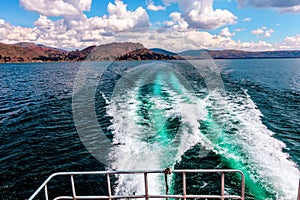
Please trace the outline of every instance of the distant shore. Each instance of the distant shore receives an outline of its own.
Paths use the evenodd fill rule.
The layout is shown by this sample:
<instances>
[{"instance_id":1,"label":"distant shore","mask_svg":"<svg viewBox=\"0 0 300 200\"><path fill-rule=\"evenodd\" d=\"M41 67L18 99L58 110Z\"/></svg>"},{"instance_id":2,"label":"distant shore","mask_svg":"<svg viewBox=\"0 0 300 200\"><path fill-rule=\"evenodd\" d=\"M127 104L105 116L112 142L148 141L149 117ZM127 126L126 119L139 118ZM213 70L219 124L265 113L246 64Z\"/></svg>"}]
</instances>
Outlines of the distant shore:
<instances>
[{"instance_id":1,"label":"distant shore","mask_svg":"<svg viewBox=\"0 0 300 200\"><path fill-rule=\"evenodd\" d=\"M147 49L142 44L129 42L121 43L113 43L96 46L90 46L81 50L69 51L30 43L22 42L24 43L10 44L6 44L0 43L0 63L30 63L53 62L71 62L94 61L106 61L137 60L185 60L208 59L257 59L300 58L300 50L286 51L262 51L250 52L238 50L208 50L204 49L194 50L188 50L176 53L171 52L160 48Z\"/></svg>"}]
</instances>

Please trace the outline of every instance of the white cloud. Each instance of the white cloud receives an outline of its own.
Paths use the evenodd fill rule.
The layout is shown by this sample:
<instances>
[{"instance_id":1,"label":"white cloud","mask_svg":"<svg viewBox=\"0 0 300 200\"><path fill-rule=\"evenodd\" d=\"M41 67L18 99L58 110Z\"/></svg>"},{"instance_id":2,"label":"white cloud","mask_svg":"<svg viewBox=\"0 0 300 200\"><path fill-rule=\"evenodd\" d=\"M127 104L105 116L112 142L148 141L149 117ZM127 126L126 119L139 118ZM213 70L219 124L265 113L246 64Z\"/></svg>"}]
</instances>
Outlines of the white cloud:
<instances>
[{"instance_id":1,"label":"white cloud","mask_svg":"<svg viewBox=\"0 0 300 200\"><path fill-rule=\"evenodd\" d=\"M95 17L88 19L88 23L90 24L90 28L94 30L98 29L99 30L103 31L103 33L109 33L127 30L128 29L141 28L148 27L149 25L149 17L146 11L141 7L138 8L134 11L128 11L127 9L127 5L125 4L121 1L117 0L114 4L110 3L109 2L107 11L108 9L109 16L105 15L101 17Z\"/></svg>"},{"instance_id":2,"label":"white cloud","mask_svg":"<svg viewBox=\"0 0 300 200\"><path fill-rule=\"evenodd\" d=\"M225 37L231 37L235 35L235 33L232 33L230 32L228 27L226 27L222 29L220 33L220 36Z\"/></svg>"},{"instance_id":3,"label":"white cloud","mask_svg":"<svg viewBox=\"0 0 300 200\"><path fill-rule=\"evenodd\" d=\"M20 5L24 7L26 9L31 11L35 11L41 14L41 15L50 16L69 16L82 15L83 11L89 11L91 6L92 0L20 0Z\"/></svg>"},{"instance_id":4,"label":"white cloud","mask_svg":"<svg viewBox=\"0 0 300 200\"><path fill-rule=\"evenodd\" d=\"M251 18L245 17L247 18L245 18L241 21L244 21L242 22L251 21Z\"/></svg>"},{"instance_id":5,"label":"white cloud","mask_svg":"<svg viewBox=\"0 0 300 200\"><path fill-rule=\"evenodd\" d=\"M237 28L236 27L235 32L241 32L247 30L244 28Z\"/></svg>"},{"instance_id":6,"label":"white cloud","mask_svg":"<svg viewBox=\"0 0 300 200\"><path fill-rule=\"evenodd\" d=\"M188 27L188 23L182 18L180 13L176 12L174 12L169 15L172 20L173 21L168 21L164 23L169 27L171 27L176 30L186 30Z\"/></svg>"},{"instance_id":7,"label":"white cloud","mask_svg":"<svg viewBox=\"0 0 300 200\"><path fill-rule=\"evenodd\" d=\"M274 8L280 12L281 13L285 13L292 12L299 13L300 11L300 1L298 0L269 0L265 1L259 0L236 0L238 3L240 7L244 7L248 6L264 8Z\"/></svg>"},{"instance_id":8,"label":"white cloud","mask_svg":"<svg viewBox=\"0 0 300 200\"><path fill-rule=\"evenodd\" d=\"M262 41L261 40L257 42L250 41L252 42L238 42L236 46L238 47L237 49L248 51L270 51L275 50L272 44L266 43L268 42Z\"/></svg>"},{"instance_id":9,"label":"white cloud","mask_svg":"<svg viewBox=\"0 0 300 200\"><path fill-rule=\"evenodd\" d=\"M270 37L272 33L276 32L272 29L270 29L266 31L264 36L266 37Z\"/></svg>"},{"instance_id":10,"label":"white cloud","mask_svg":"<svg viewBox=\"0 0 300 200\"><path fill-rule=\"evenodd\" d=\"M284 41L276 44L271 44L262 40L257 42L250 41L246 42L236 41L231 38L235 33L230 32L228 27L223 28L217 36L204 31L199 31L199 27L207 29L223 26L231 23L224 23L229 19L233 19L232 23L234 23L236 18L233 14L225 10L213 10L211 2L196 0L164 0L169 3L178 2L183 13L175 12L170 14L170 21L164 23L172 29L161 30L143 29L149 27L149 18L146 10L141 7L134 10L128 10L126 5L121 0L117 0L113 3L109 3L107 7L108 14L103 16L88 18L83 12L90 9L90 1L76 0L77 4L81 2L81 6L75 5L75 1L67 0L58 0L54 1L46 0L40 2L54 5L46 5L50 8L62 2L72 5L75 10L72 15L64 9L59 6L56 11L53 10L48 12L41 7L40 11L35 10L42 14L35 22L33 28L26 28L18 26L14 26L0 19L0 41L6 43L13 43L25 41L39 43L60 48L83 48L91 45L95 45L117 41L122 42L129 41L142 43L147 47L158 47L174 51L179 51L187 49L198 49L202 48L213 49L236 49L252 51L258 50L291 49L295 49L300 48L300 35L286 37ZM266 27L261 27L251 32L261 38L271 36L274 30ZM63 15L62 19L56 20L51 20L48 15ZM27 3L33 3L35 0L22 0L23 6ZM229 15L223 15L224 19L220 19L223 13L227 13ZM242 31L246 29L237 29L234 32ZM78 18L74 13L80 13ZM32 9L38 9L33 6Z\"/></svg>"},{"instance_id":11,"label":"white cloud","mask_svg":"<svg viewBox=\"0 0 300 200\"><path fill-rule=\"evenodd\" d=\"M257 29L250 31L253 33L251 34L255 34L257 37L269 37L273 34L272 33L276 32L272 29L267 29L269 28L262 26L264 27L258 28Z\"/></svg>"},{"instance_id":12,"label":"white cloud","mask_svg":"<svg viewBox=\"0 0 300 200\"><path fill-rule=\"evenodd\" d=\"M297 6L288 7L284 8L280 8L279 11L281 13L286 13L291 12L296 13L300 13L300 5L295 5Z\"/></svg>"},{"instance_id":13,"label":"white cloud","mask_svg":"<svg viewBox=\"0 0 300 200\"><path fill-rule=\"evenodd\" d=\"M286 37L282 43L277 43L276 46L278 49L300 49L300 34L294 36L290 36Z\"/></svg>"},{"instance_id":14,"label":"white cloud","mask_svg":"<svg viewBox=\"0 0 300 200\"><path fill-rule=\"evenodd\" d=\"M150 29L152 30L144 31L142 34L137 32L132 32L128 33L124 32L120 33L122 35L116 35L116 38L120 39L117 41L125 41L121 39L124 38L132 42L139 42L143 44L148 48L156 47L165 49L176 52L184 50L193 49L236 49L240 50L253 51L274 50L273 46L265 41L253 42L254 41L246 42L242 42L233 40L229 37L225 37L220 35L214 35L204 31L191 30L189 29L185 31L179 31L168 29L160 29L156 30Z\"/></svg>"},{"instance_id":15,"label":"white cloud","mask_svg":"<svg viewBox=\"0 0 300 200\"><path fill-rule=\"evenodd\" d=\"M223 10L219 9L213 10L213 0L164 0L165 4L167 5L171 3L178 3L180 8L183 12L180 17L186 22L188 23L188 27L191 28L208 30L212 30L225 25L237 23L236 22L237 17L227 10Z\"/></svg>"},{"instance_id":16,"label":"white cloud","mask_svg":"<svg viewBox=\"0 0 300 200\"><path fill-rule=\"evenodd\" d=\"M127 5L120 0L116 0L115 3L109 3L107 7L108 14L101 17L95 17L89 18L82 12L79 16L75 15L64 15L62 19L56 20L52 20L45 15L41 15L34 23L35 28L25 28L11 25L0 19L0 41L6 43L14 43L24 41L33 42L61 48L82 48L91 45L112 42L116 40L113 36L115 33L132 29L149 27L149 18L147 12L141 7L140 7L133 11L127 10ZM81 0L77 0L78 5L80 5L80 12L89 9L90 6L88 1ZM54 1L49 1L48 4L54 3L47 6L50 8L59 3ZM65 0L64 3L76 2L69 0L69 1ZM60 14L65 14L62 10L61 8ZM26 3L30 2L34 1L26 1ZM48 15L52 13L44 13ZM45 3L45 0L40 2Z\"/></svg>"},{"instance_id":17,"label":"white cloud","mask_svg":"<svg viewBox=\"0 0 300 200\"><path fill-rule=\"evenodd\" d=\"M34 23L35 25L34 31L38 34L38 37L36 43L39 43L51 46L57 47L68 48L72 47L74 48L78 48L82 46L82 44L80 40L82 35L82 31L81 31L78 26L78 29L68 29L66 23L64 19L59 20L55 21L50 20L48 17L44 16L40 16L38 20ZM73 22L71 21L69 25L72 26ZM80 21L77 22L80 23Z\"/></svg>"},{"instance_id":18,"label":"white cloud","mask_svg":"<svg viewBox=\"0 0 300 200\"><path fill-rule=\"evenodd\" d=\"M121 42L129 41L136 42L140 42L149 48L156 47L167 49L173 51L180 51L188 49L198 49L202 48L211 49L235 49L253 51L274 50L275 46L264 41L254 42L251 41L245 42L236 41L230 38L226 28L223 30L223 34L218 35L214 35L207 32L188 29L184 31L177 31L173 29L138 29L134 31L125 31L110 35L104 35L106 27L100 28L92 30L89 22L86 29L84 28L72 29L68 30L64 24L64 19L53 21L45 16L41 16L36 22L34 28L24 28L10 25L3 20L0 20L0 36L1 42L8 43L14 43L24 41L34 42L56 47L68 49L69 48L83 48L92 45L97 45L116 41ZM276 48L286 49L289 45L300 46L300 36L295 37L287 37L283 43L277 44ZM78 25L83 26L83 24Z\"/></svg>"},{"instance_id":19,"label":"white cloud","mask_svg":"<svg viewBox=\"0 0 300 200\"><path fill-rule=\"evenodd\" d=\"M265 1L259 0L235 0L238 2L239 6L243 7L247 6L260 7L266 7L279 8L292 7L300 4L299 0L269 0Z\"/></svg>"},{"instance_id":20,"label":"white cloud","mask_svg":"<svg viewBox=\"0 0 300 200\"><path fill-rule=\"evenodd\" d=\"M153 0L147 0L146 4L147 2L147 9L150 10L155 11L164 10L167 8L163 6L159 6L155 5L154 4Z\"/></svg>"},{"instance_id":21,"label":"white cloud","mask_svg":"<svg viewBox=\"0 0 300 200\"><path fill-rule=\"evenodd\" d=\"M260 35L264 33L263 29L259 28L257 29L252 31L252 33L256 35Z\"/></svg>"},{"instance_id":22,"label":"white cloud","mask_svg":"<svg viewBox=\"0 0 300 200\"><path fill-rule=\"evenodd\" d=\"M36 41L37 37L38 37L35 31L35 29L30 28L26 28L18 26L14 26L8 23L4 20L0 19L0 41L4 43L15 43L23 41L32 42Z\"/></svg>"}]
</instances>

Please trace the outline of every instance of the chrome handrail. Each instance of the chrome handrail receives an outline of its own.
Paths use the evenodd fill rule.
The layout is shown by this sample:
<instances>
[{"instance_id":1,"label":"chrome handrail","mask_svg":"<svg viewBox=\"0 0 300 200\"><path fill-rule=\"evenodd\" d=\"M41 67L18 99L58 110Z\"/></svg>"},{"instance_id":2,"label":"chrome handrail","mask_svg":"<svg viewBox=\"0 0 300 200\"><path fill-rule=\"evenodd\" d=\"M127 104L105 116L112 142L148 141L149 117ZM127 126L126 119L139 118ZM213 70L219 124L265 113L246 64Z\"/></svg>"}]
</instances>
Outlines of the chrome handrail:
<instances>
[{"instance_id":1,"label":"chrome handrail","mask_svg":"<svg viewBox=\"0 0 300 200\"><path fill-rule=\"evenodd\" d=\"M32 195L28 200L33 200L44 188L45 198L47 200L49 199L48 193L48 189L47 185L50 180L57 176L70 176L71 185L72 191L72 196L61 196L54 198L54 200L67 199L74 199L78 200L83 199L122 199L120 198L132 199L145 198L143 199L156 198L184 198L182 199L195 198L220 199L222 200L227 199L237 199L244 200L244 195L245 181L243 172L239 170L221 169L186 169L172 170L172 173L181 173L183 181L182 186L183 190L183 194L179 195L173 195L169 194L161 195L155 195L149 194L148 187L148 180L147 175L155 173L166 174L167 170L170 175L170 169L166 170L142 170L119 171L98 171L76 172L61 172L55 173L49 176L43 183ZM186 194L186 173L217 173L221 174L221 195L190 195ZM132 195L122 196L112 195L111 189L110 176L108 175L115 175L118 174L144 174L144 179L145 195ZM74 178L77 175L106 175L107 181L108 192L107 196L77 196L76 194ZM239 173L241 176L241 195L225 195L225 173Z\"/></svg>"}]
</instances>

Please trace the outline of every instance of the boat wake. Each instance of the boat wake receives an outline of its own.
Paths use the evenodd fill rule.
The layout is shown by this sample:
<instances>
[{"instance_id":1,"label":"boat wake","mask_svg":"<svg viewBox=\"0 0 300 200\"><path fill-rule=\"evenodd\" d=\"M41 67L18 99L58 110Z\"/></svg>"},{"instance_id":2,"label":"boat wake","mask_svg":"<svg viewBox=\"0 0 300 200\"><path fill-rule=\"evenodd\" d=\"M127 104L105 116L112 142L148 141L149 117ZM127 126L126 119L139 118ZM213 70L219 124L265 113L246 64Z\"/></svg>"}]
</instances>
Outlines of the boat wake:
<instances>
[{"instance_id":1,"label":"boat wake","mask_svg":"<svg viewBox=\"0 0 300 200\"><path fill-rule=\"evenodd\" d=\"M189 85L188 81L166 64L157 64L153 66L144 66L136 68L118 81L112 96L107 104L107 115L111 117L111 124L109 128L113 135L114 148L110 151L111 168L118 170L147 170L160 169L168 167L174 168L175 164L179 163L185 152L198 144L202 147L200 156L205 157L209 152L213 152L220 157L223 163L229 168L239 169L245 174L246 192L255 199L295 199L297 194L299 171L295 163L290 160L288 154L283 152L286 145L273 137L274 133L269 130L262 122L262 114L245 90L223 94L217 91L203 92L195 92ZM137 194L144 194L144 179L135 175L121 175L118 180L115 192L120 195ZM152 175L149 179L149 192L153 194L161 194L164 190L163 177L159 175Z\"/></svg>"}]
</instances>

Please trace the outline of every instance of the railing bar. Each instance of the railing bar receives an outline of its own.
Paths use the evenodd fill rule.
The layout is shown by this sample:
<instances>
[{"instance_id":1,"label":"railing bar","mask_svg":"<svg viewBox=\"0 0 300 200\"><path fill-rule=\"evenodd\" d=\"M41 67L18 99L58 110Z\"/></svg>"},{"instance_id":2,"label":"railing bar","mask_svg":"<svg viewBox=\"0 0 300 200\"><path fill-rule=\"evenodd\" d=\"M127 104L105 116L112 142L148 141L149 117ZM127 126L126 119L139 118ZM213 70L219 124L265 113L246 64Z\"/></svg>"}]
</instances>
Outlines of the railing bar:
<instances>
[{"instance_id":1,"label":"railing bar","mask_svg":"<svg viewBox=\"0 0 300 200\"><path fill-rule=\"evenodd\" d=\"M37 195L44 187L53 177L59 175L56 173L52 174L42 183L42 184L31 196L28 200L33 200Z\"/></svg>"},{"instance_id":2,"label":"railing bar","mask_svg":"<svg viewBox=\"0 0 300 200\"><path fill-rule=\"evenodd\" d=\"M75 186L74 179L74 175L71 175L71 181L72 191L73 199L76 199L76 195Z\"/></svg>"},{"instance_id":3,"label":"railing bar","mask_svg":"<svg viewBox=\"0 0 300 200\"><path fill-rule=\"evenodd\" d=\"M185 172L189 172L196 173L194 172L198 173L196 172L201 173L219 173L223 172L228 173L241 172L240 170L226 169L181 169L179 170L173 170L171 171L176 173Z\"/></svg>"},{"instance_id":4,"label":"railing bar","mask_svg":"<svg viewBox=\"0 0 300 200\"><path fill-rule=\"evenodd\" d=\"M245 190L244 192L245 182L245 178L243 172L239 170L227 170L229 169L221 170L215 169L209 170L203 169L205 170L199 170L186 169L182 170L173 170L173 173L180 173L185 174L185 188L184 195L180 196L176 195L158 196L154 196L149 194L148 181L146 177L145 181L145 185L147 183L145 186L145 195L139 196L134 196L130 198L142 198L146 199L155 198L164 198L168 197L173 198L183 198L187 199L192 198L209 198L214 197L221 199L225 199L230 197L234 197L231 199L240 199L244 200L245 196ZM218 195L204 196L206 197L200 196L196 196L192 195L192 196L186 194L186 173L224 173L224 189L225 187L225 173L241 173L241 196L225 196L225 190L221 190L223 197ZM61 172L55 173L49 176L43 183L34 193L28 200L33 200L39 193L43 188L47 191L47 195L48 193L48 188L46 189L45 188L50 180L57 176L71 176L71 181L73 197L71 199L75 198L79 199L76 195L74 177L74 175L80 175L101 174L105 174L109 177L110 174L133 174L148 173L162 173L162 170L154 170L150 171L144 170L138 170L136 171L98 171L76 172ZM103 197L99 196L95 199L116 199L116 197L111 195L111 184L109 179L110 193L108 197ZM81 196L80 199L86 199L87 196ZM129 196L117 197L120 198L129 198ZM300 194L300 186L299 188L299 192L298 197ZM148 187L146 191L146 186ZM46 200L47 198L45 194ZM69 197L65 198L68 199ZM299 184L300 185L300 181Z\"/></svg>"},{"instance_id":5,"label":"railing bar","mask_svg":"<svg viewBox=\"0 0 300 200\"><path fill-rule=\"evenodd\" d=\"M111 187L110 178L109 174L107 174L107 178L108 192L108 196L111 197Z\"/></svg>"},{"instance_id":6,"label":"railing bar","mask_svg":"<svg viewBox=\"0 0 300 200\"><path fill-rule=\"evenodd\" d=\"M127 174L146 173L160 173L163 171L159 170L126 170L122 171L93 171L75 172L59 172L54 174L57 175L69 175L90 174L108 174L106 173L113 174ZM171 171L176 173L187 172L192 172L207 173L214 172L212 173L225 172L241 172L240 170L224 169L179 169L181 170L176 169L178 170L173 170Z\"/></svg>"},{"instance_id":7,"label":"railing bar","mask_svg":"<svg viewBox=\"0 0 300 200\"><path fill-rule=\"evenodd\" d=\"M45 194L45 200L49 200L48 196L48 192L47 183L44 188Z\"/></svg>"},{"instance_id":8,"label":"railing bar","mask_svg":"<svg viewBox=\"0 0 300 200\"><path fill-rule=\"evenodd\" d=\"M221 194L222 198L224 195L225 181L225 174L223 171L221 174ZM224 200L224 198L221 199Z\"/></svg>"},{"instance_id":9,"label":"railing bar","mask_svg":"<svg viewBox=\"0 0 300 200\"><path fill-rule=\"evenodd\" d=\"M55 176L64 175L78 175L95 174L129 174L148 173L161 173L161 170L148 170L150 171L144 170L136 170L132 171L129 170L125 171L93 171L75 172L61 172L55 173L51 175L51 178ZM187 172L198 173L210 173L231 172L229 173L237 172L241 172L240 170L222 169L224 170L212 169L203 169L199 170L195 169L185 169L181 170L172 170L172 172L177 173ZM49 181L48 179L47 183Z\"/></svg>"},{"instance_id":10,"label":"railing bar","mask_svg":"<svg viewBox=\"0 0 300 200\"><path fill-rule=\"evenodd\" d=\"M119 199L123 198L130 199L147 198L146 197L145 195L130 195L128 196L110 196L112 197L104 196L76 196L76 198L77 200L84 199L110 199L108 198L115 199ZM242 198L240 196L232 195L224 195L223 197L219 195L186 195L187 200L188 199L193 198L198 198L203 199L201 198L212 199L223 199L221 198L230 199L238 199ZM149 195L149 198L182 198L185 196L181 195ZM53 200L64 199L73 199L73 197L69 196L59 196L61 197L57 197Z\"/></svg>"},{"instance_id":11,"label":"railing bar","mask_svg":"<svg viewBox=\"0 0 300 200\"><path fill-rule=\"evenodd\" d=\"M182 172L183 184L183 192L184 200L186 199L186 173L184 172Z\"/></svg>"},{"instance_id":12,"label":"railing bar","mask_svg":"<svg viewBox=\"0 0 300 200\"><path fill-rule=\"evenodd\" d=\"M148 200L149 199L148 196L149 198L148 187L148 180L147 173L144 173L144 177L145 187L145 199Z\"/></svg>"}]
</instances>

